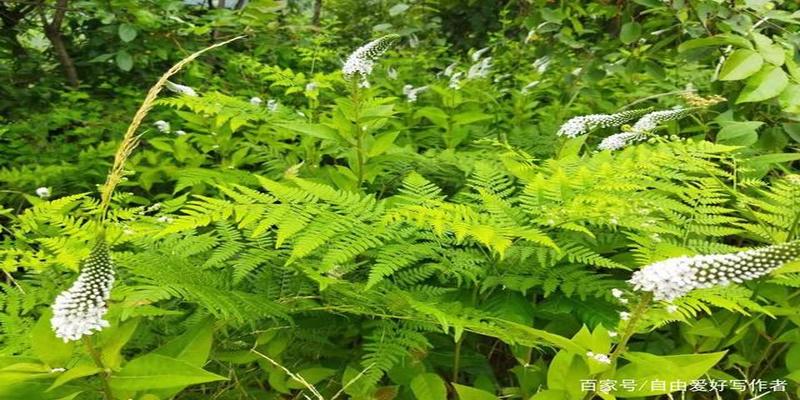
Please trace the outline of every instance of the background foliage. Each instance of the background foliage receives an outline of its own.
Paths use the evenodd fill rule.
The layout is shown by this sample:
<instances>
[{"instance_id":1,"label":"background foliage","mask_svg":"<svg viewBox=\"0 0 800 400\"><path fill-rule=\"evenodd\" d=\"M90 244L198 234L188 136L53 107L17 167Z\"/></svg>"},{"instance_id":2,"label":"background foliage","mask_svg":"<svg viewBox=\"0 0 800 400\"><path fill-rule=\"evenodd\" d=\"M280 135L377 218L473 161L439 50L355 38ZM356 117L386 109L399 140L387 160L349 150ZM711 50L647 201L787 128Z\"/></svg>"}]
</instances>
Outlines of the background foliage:
<instances>
[{"instance_id":1,"label":"background foliage","mask_svg":"<svg viewBox=\"0 0 800 400\"><path fill-rule=\"evenodd\" d=\"M787 389L761 398L797 398L800 367L799 277L791 265L775 276L746 284L696 291L672 305L651 304L635 324L619 319L626 306L611 294L639 267L674 256L726 252L798 239L800 181L795 171L800 130L800 70L797 65L799 13L796 2L687 0L587 1L318 0L312 1L14 0L0 2L0 267L0 397L7 399L161 399L496 399L664 398L670 390L639 389L592 393L581 389L581 379L692 381L696 379L787 381ZM118 272L108 317L111 327L93 336L89 351L79 343L63 343L51 333L49 304L73 279L97 236L98 194L123 133L148 88L172 65L194 51L241 34L247 37L209 53L187 66L173 81L194 88L200 96L164 92L144 123L140 146L128 161L125 178L114 197L106 228ZM555 135L560 125L573 116L648 107L663 109L692 103L685 94L724 96L725 101L663 126L649 141L614 153L595 149L610 128L572 139ZM399 43L377 61L368 88L356 88L340 74L342 62L356 47L388 32L402 35ZM611 368L586 353L608 354L629 326L633 336L620 362ZM687 398L753 399L759 389L686 393Z\"/></svg>"}]
</instances>

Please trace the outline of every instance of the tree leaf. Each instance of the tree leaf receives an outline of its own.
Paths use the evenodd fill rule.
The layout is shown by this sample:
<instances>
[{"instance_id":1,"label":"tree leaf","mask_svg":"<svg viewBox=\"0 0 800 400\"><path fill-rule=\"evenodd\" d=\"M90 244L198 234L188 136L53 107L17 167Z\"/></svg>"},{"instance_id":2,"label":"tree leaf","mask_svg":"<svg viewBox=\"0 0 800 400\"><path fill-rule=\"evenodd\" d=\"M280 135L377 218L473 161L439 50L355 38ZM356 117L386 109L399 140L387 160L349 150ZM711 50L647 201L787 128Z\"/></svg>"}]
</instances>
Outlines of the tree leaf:
<instances>
[{"instance_id":1,"label":"tree leaf","mask_svg":"<svg viewBox=\"0 0 800 400\"><path fill-rule=\"evenodd\" d=\"M459 400L497 400L497 397L493 394L483 390L475 388L454 383L452 384L458 395Z\"/></svg>"},{"instance_id":2,"label":"tree leaf","mask_svg":"<svg viewBox=\"0 0 800 400\"><path fill-rule=\"evenodd\" d=\"M131 54L124 50L119 50L116 54L115 60L118 67L122 70L127 72L131 70L134 62Z\"/></svg>"},{"instance_id":3,"label":"tree leaf","mask_svg":"<svg viewBox=\"0 0 800 400\"><path fill-rule=\"evenodd\" d=\"M74 348L74 342L69 342L65 343L62 339L56 337L51 327L50 320L52 317L52 313L51 309L47 309L38 320L31 331L31 347L35 355L43 362L52 367L62 367L71 359Z\"/></svg>"},{"instance_id":4,"label":"tree leaf","mask_svg":"<svg viewBox=\"0 0 800 400\"><path fill-rule=\"evenodd\" d=\"M746 146L754 144L758 139L757 129L765 123L758 121L737 121L735 122L728 122L724 124L722 129L718 133L716 139L717 143L740 146Z\"/></svg>"},{"instance_id":5,"label":"tree leaf","mask_svg":"<svg viewBox=\"0 0 800 400\"><path fill-rule=\"evenodd\" d=\"M689 382L699 378L720 361L725 354L725 352L663 356L637 352L628 352L623 355L630 363L622 367L615 373L614 377L616 381L631 380L637 382L635 390L624 390L620 389L613 393L618 397L637 397L661 395L670 392L671 382ZM665 390L660 390L649 382L657 381L665 383Z\"/></svg>"},{"instance_id":6,"label":"tree leaf","mask_svg":"<svg viewBox=\"0 0 800 400\"><path fill-rule=\"evenodd\" d=\"M760 70L763 64L763 57L754 51L746 49L738 49L730 54L720 70L719 79L725 81L742 80L754 74Z\"/></svg>"},{"instance_id":7,"label":"tree leaf","mask_svg":"<svg viewBox=\"0 0 800 400\"><path fill-rule=\"evenodd\" d=\"M227 380L227 378L212 373L192 365L184 361L158 354L152 353L142 356L131 361L110 378L110 384L113 390L126 392L177 387L222 380Z\"/></svg>"},{"instance_id":8,"label":"tree leaf","mask_svg":"<svg viewBox=\"0 0 800 400\"><path fill-rule=\"evenodd\" d=\"M680 53L694 49L711 46L733 45L742 48L753 49L753 46L751 42L745 38L741 36L730 34L715 35L717 36L694 39L682 43L678 48L678 52Z\"/></svg>"},{"instance_id":9,"label":"tree leaf","mask_svg":"<svg viewBox=\"0 0 800 400\"><path fill-rule=\"evenodd\" d=\"M620 31L620 40L625 44L630 44L636 41L640 38L642 30L641 24L634 22L628 22L623 25Z\"/></svg>"},{"instance_id":10,"label":"tree leaf","mask_svg":"<svg viewBox=\"0 0 800 400\"><path fill-rule=\"evenodd\" d=\"M780 66L784 64L784 51L782 47L774 43L771 39L764 35L757 33L753 33L753 39L756 44L756 48L765 61L777 66Z\"/></svg>"},{"instance_id":11,"label":"tree leaf","mask_svg":"<svg viewBox=\"0 0 800 400\"><path fill-rule=\"evenodd\" d=\"M123 42L129 42L133 41L136 37L138 33L134 25L124 23L119 26L118 30L118 34L120 38Z\"/></svg>"},{"instance_id":12,"label":"tree leaf","mask_svg":"<svg viewBox=\"0 0 800 400\"><path fill-rule=\"evenodd\" d=\"M447 400L447 392L445 383L439 375L432 373L424 373L419 375L418 375L412 380L410 385L412 392L417 399L422 400Z\"/></svg>"},{"instance_id":13,"label":"tree leaf","mask_svg":"<svg viewBox=\"0 0 800 400\"><path fill-rule=\"evenodd\" d=\"M71 381L80 378L94 375L103 371L92 362L88 361L85 361L80 363L59 375L53 383L48 389L48 392Z\"/></svg>"},{"instance_id":14,"label":"tree leaf","mask_svg":"<svg viewBox=\"0 0 800 400\"><path fill-rule=\"evenodd\" d=\"M796 84L789 84L781 93L778 98L779 103L784 111L790 113L800 113L800 85Z\"/></svg>"},{"instance_id":15,"label":"tree leaf","mask_svg":"<svg viewBox=\"0 0 800 400\"><path fill-rule=\"evenodd\" d=\"M756 102L766 100L777 96L785 89L789 82L787 75L783 71L780 67L769 66L765 66L757 73L749 78L745 87L736 101L736 104L748 102Z\"/></svg>"}]
</instances>

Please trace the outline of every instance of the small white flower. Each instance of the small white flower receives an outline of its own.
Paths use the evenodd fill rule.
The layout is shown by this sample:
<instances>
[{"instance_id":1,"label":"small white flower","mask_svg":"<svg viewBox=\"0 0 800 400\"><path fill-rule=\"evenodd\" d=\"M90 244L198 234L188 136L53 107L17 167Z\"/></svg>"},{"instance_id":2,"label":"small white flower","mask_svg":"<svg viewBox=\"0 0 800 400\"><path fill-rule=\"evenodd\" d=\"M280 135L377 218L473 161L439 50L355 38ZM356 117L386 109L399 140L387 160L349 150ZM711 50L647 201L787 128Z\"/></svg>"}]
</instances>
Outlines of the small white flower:
<instances>
[{"instance_id":1,"label":"small white flower","mask_svg":"<svg viewBox=\"0 0 800 400\"><path fill-rule=\"evenodd\" d=\"M622 297L624 293L623 291L617 288L613 288L611 291L613 297L617 298L618 299Z\"/></svg>"},{"instance_id":2,"label":"small white flower","mask_svg":"<svg viewBox=\"0 0 800 400\"><path fill-rule=\"evenodd\" d=\"M398 76L398 73L396 69L390 67L390 68L387 69L387 77L392 80L396 80Z\"/></svg>"},{"instance_id":3,"label":"small white flower","mask_svg":"<svg viewBox=\"0 0 800 400\"><path fill-rule=\"evenodd\" d=\"M318 86L314 81L307 83L305 87L305 92L312 92L316 90L317 90Z\"/></svg>"},{"instance_id":4,"label":"small white flower","mask_svg":"<svg viewBox=\"0 0 800 400\"><path fill-rule=\"evenodd\" d=\"M278 103L276 100L272 99L269 99L267 103L267 108L270 112L274 112L277 108L278 107Z\"/></svg>"},{"instance_id":5,"label":"small white flower","mask_svg":"<svg viewBox=\"0 0 800 400\"><path fill-rule=\"evenodd\" d=\"M52 306L53 314L51 324L56 336L66 342L79 339L84 336L109 326L108 322L103 318L107 311L107 303L114 280L114 267L109 254L107 245L101 241L95 247L87 258L77 279L70 288L60 293L56 298Z\"/></svg>"},{"instance_id":6,"label":"small white flower","mask_svg":"<svg viewBox=\"0 0 800 400\"><path fill-rule=\"evenodd\" d=\"M58 373L66 371L66 369L64 368L52 368L50 371L50 373Z\"/></svg>"},{"instance_id":7,"label":"small white flower","mask_svg":"<svg viewBox=\"0 0 800 400\"><path fill-rule=\"evenodd\" d=\"M623 311L619 313L619 316L622 321L626 321L630 319L630 313L628 312Z\"/></svg>"},{"instance_id":8,"label":"small white flower","mask_svg":"<svg viewBox=\"0 0 800 400\"><path fill-rule=\"evenodd\" d=\"M608 355L604 354L594 354L591 358L600 363L606 364L610 364L611 362L610 358Z\"/></svg>"},{"instance_id":9,"label":"small white flower","mask_svg":"<svg viewBox=\"0 0 800 400\"><path fill-rule=\"evenodd\" d=\"M169 133L170 131L170 125L167 121L159 120L155 122L154 121L154 125L160 132L165 133Z\"/></svg>"},{"instance_id":10,"label":"small white flower","mask_svg":"<svg viewBox=\"0 0 800 400\"><path fill-rule=\"evenodd\" d=\"M166 85L168 89L179 94L181 94L193 97L197 97L198 95L196 91L192 88L188 86L173 83L167 80Z\"/></svg>"},{"instance_id":11,"label":"small white flower","mask_svg":"<svg viewBox=\"0 0 800 400\"><path fill-rule=\"evenodd\" d=\"M642 141L646 136L633 132L622 132L609 136L602 140L598 146L598 150L610 150L612 151L621 149L634 142Z\"/></svg>"},{"instance_id":12,"label":"small white flower","mask_svg":"<svg viewBox=\"0 0 800 400\"><path fill-rule=\"evenodd\" d=\"M448 87L452 89L459 89L461 83L461 79L460 79L463 74L463 72L459 72L454 74L450 77L450 83L449 81Z\"/></svg>"},{"instance_id":13,"label":"small white flower","mask_svg":"<svg viewBox=\"0 0 800 400\"><path fill-rule=\"evenodd\" d=\"M157 219L158 222L167 223L168 223L172 222L172 218L171 218L167 216L162 216Z\"/></svg>"},{"instance_id":14,"label":"small white flower","mask_svg":"<svg viewBox=\"0 0 800 400\"><path fill-rule=\"evenodd\" d=\"M544 56L534 61L533 66L537 71L540 74L544 73L547 69L549 66L551 62L551 58L548 56Z\"/></svg>"},{"instance_id":15,"label":"small white flower","mask_svg":"<svg viewBox=\"0 0 800 400\"><path fill-rule=\"evenodd\" d=\"M800 240L736 253L677 257L653 263L634 273L629 282L635 290L652 292L655 300L671 301L685 295L694 289L705 288L732 283L739 283L766 275L786 263L800 257Z\"/></svg>"},{"instance_id":16,"label":"small white flower","mask_svg":"<svg viewBox=\"0 0 800 400\"><path fill-rule=\"evenodd\" d=\"M609 337L613 338L618 336L618 333L615 331L609 331L608 333Z\"/></svg>"},{"instance_id":17,"label":"small white flower","mask_svg":"<svg viewBox=\"0 0 800 400\"><path fill-rule=\"evenodd\" d=\"M538 80L536 80L529 83L521 89L522 93L529 93L531 89L538 85L541 82Z\"/></svg>"},{"instance_id":18,"label":"small white flower","mask_svg":"<svg viewBox=\"0 0 800 400\"><path fill-rule=\"evenodd\" d=\"M50 189L46 187L38 187L35 192L38 197L45 199L50 197L51 195Z\"/></svg>"},{"instance_id":19,"label":"small white flower","mask_svg":"<svg viewBox=\"0 0 800 400\"><path fill-rule=\"evenodd\" d=\"M417 48L419 44L419 40L417 36L415 34L411 34L409 37L409 39L408 43L411 48Z\"/></svg>"},{"instance_id":20,"label":"small white flower","mask_svg":"<svg viewBox=\"0 0 800 400\"><path fill-rule=\"evenodd\" d=\"M417 101L418 94L426 90L429 87L425 86L415 88L411 85L405 85L403 88L403 92L407 99L407 102L412 103Z\"/></svg>"},{"instance_id":21,"label":"small white flower","mask_svg":"<svg viewBox=\"0 0 800 400\"><path fill-rule=\"evenodd\" d=\"M177 130L176 132L175 130L175 135L180 136L186 135L186 132L182 130Z\"/></svg>"},{"instance_id":22,"label":"small white flower","mask_svg":"<svg viewBox=\"0 0 800 400\"><path fill-rule=\"evenodd\" d=\"M619 303L625 305L629 303L629 300L624 298L620 298L619 300L618 298Z\"/></svg>"},{"instance_id":23,"label":"small white flower","mask_svg":"<svg viewBox=\"0 0 800 400\"><path fill-rule=\"evenodd\" d=\"M262 104L263 102L263 100L259 97L255 96L250 98L249 103L253 105L258 106Z\"/></svg>"}]
</instances>

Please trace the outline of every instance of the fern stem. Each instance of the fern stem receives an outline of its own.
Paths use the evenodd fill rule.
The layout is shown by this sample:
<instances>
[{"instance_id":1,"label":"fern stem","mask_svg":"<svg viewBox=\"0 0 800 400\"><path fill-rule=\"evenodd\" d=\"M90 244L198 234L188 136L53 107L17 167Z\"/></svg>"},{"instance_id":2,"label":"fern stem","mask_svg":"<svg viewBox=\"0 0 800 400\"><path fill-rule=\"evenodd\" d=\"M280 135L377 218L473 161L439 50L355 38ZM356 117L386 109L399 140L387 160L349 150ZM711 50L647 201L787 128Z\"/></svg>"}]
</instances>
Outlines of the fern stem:
<instances>
[{"instance_id":1,"label":"fern stem","mask_svg":"<svg viewBox=\"0 0 800 400\"><path fill-rule=\"evenodd\" d=\"M208 51L240 39L246 36L238 36L233 38L204 48L186 57L167 70L150 89L140 107L135 114L115 154L114 160L105 182L100 191L101 200L98 218L100 222L105 221L106 213L116 186L121 182L125 174L124 167L128 158L138 145L140 136L136 132L144 119L152 108L155 101L169 78L178 72L187 64Z\"/></svg>"},{"instance_id":2,"label":"fern stem","mask_svg":"<svg viewBox=\"0 0 800 400\"><path fill-rule=\"evenodd\" d=\"M458 383L459 375L460 364L461 348L463 343L464 337L462 332L462 335L456 343L454 351L454 356L453 364L452 377L451 381L454 383Z\"/></svg>"},{"instance_id":3,"label":"fern stem","mask_svg":"<svg viewBox=\"0 0 800 400\"><path fill-rule=\"evenodd\" d=\"M84 336L82 339L87 350L97 367L103 371L99 374L104 394L104 399L109 400L114 400L114 397L108 381L109 373L107 369L104 365L101 358L100 354L97 350L92 344L90 336Z\"/></svg>"}]
</instances>

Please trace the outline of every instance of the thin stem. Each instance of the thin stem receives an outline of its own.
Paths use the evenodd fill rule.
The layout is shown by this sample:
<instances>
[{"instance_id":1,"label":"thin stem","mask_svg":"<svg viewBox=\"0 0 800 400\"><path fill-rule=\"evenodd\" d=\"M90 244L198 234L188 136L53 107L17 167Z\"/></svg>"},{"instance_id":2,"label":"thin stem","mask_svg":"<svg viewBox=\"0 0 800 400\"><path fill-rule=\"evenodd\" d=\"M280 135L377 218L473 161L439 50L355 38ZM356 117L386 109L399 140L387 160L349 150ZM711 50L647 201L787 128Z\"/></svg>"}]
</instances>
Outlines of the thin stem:
<instances>
[{"instance_id":1,"label":"thin stem","mask_svg":"<svg viewBox=\"0 0 800 400\"><path fill-rule=\"evenodd\" d=\"M82 339L87 350L97 367L103 370L100 375L101 383L103 388L104 396L105 400L114 400L113 394L108 381L109 375L108 369L104 365L102 361L100 353L97 350L93 345L89 336L84 336Z\"/></svg>"},{"instance_id":2,"label":"thin stem","mask_svg":"<svg viewBox=\"0 0 800 400\"><path fill-rule=\"evenodd\" d=\"M462 335L456 343L454 351L454 355L452 375L452 382L456 383L458 382L460 365L461 348L462 346L464 337L462 332Z\"/></svg>"},{"instance_id":3,"label":"thin stem","mask_svg":"<svg viewBox=\"0 0 800 400\"><path fill-rule=\"evenodd\" d=\"M234 41L242 38L245 36L237 36L237 37L209 46L190 55L180 61L174 65L158 79L155 85L151 87L140 107L133 118L114 157L114 162L100 193L101 197L100 210L98 218L101 222L105 220L107 210L111 200L111 197L117 185L124 178L124 169L125 163L132 152L138 146L139 138L135 133L152 107L160 92L169 78L178 72L187 64L206 52Z\"/></svg>"},{"instance_id":4,"label":"thin stem","mask_svg":"<svg viewBox=\"0 0 800 400\"><path fill-rule=\"evenodd\" d=\"M305 387L316 397L320 400L325 400L324 398L315 387L306 381L302 376L294 374L288 369L282 365L278 363L269 357L258 351L254 347L250 351L255 354L263 358L269 362L274 366L279 368L285 372L288 376L299 383Z\"/></svg>"}]
</instances>

